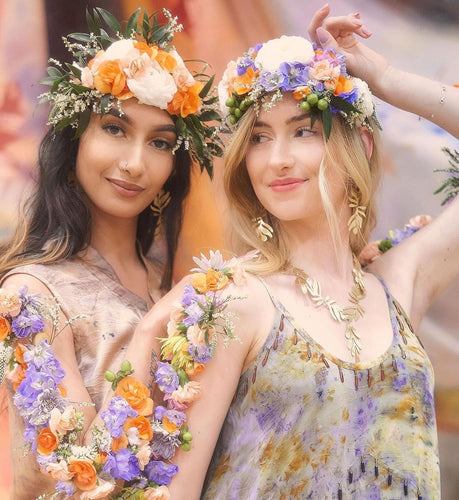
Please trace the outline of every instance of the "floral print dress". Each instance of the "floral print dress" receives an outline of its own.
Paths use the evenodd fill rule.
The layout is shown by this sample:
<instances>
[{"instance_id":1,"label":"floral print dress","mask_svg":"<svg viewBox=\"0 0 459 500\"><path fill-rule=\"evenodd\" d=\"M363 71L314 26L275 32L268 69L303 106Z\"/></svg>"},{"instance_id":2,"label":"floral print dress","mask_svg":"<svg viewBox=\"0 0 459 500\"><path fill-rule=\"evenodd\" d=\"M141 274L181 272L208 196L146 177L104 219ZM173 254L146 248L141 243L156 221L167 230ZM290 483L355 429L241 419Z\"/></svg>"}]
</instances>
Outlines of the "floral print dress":
<instances>
[{"instance_id":1,"label":"floral print dress","mask_svg":"<svg viewBox=\"0 0 459 500\"><path fill-rule=\"evenodd\" d=\"M433 397L434 382L431 364L405 313L383 284L387 297L393 330L393 341L388 350L375 361L355 364L342 361L329 354L300 327L282 304L269 292L276 309L272 330L256 359L240 378L238 388L225 420L206 479L202 499L242 500L267 499L439 499L440 493L437 436Z\"/></svg>"}]
</instances>

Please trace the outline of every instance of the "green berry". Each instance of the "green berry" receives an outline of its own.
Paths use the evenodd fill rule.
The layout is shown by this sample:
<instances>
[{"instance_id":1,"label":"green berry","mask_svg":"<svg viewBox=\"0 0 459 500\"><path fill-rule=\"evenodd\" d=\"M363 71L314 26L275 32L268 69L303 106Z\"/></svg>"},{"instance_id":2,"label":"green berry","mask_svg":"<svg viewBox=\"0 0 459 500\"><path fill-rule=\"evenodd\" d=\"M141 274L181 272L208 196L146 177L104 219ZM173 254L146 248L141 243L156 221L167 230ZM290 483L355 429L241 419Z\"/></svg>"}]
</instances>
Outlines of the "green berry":
<instances>
[{"instance_id":1,"label":"green berry","mask_svg":"<svg viewBox=\"0 0 459 500\"><path fill-rule=\"evenodd\" d=\"M251 104L251 101L248 99L244 99L241 103L239 107L240 107L241 111L245 111Z\"/></svg>"},{"instance_id":2,"label":"green berry","mask_svg":"<svg viewBox=\"0 0 459 500\"><path fill-rule=\"evenodd\" d=\"M110 382L113 382L115 380L116 376L114 372L110 370L107 370L104 375L106 380Z\"/></svg>"},{"instance_id":3,"label":"green berry","mask_svg":"<svg viewBox=\"0 0 459 500\"><path fill-rule=\"evenodd\" d=\"M131 364L128 360L124 360L121 365L121 371L126 372L130 371L132 369L132 365Z\"/></svg>"},{"instance_id":4,"label":"green berry","mask_svg":"<svg viewBox=\"0 0 459 500\"><path fill-rule=\"evenodd\" d=\"M307 101L303 100L300 104L300 109L304 111L309 111L311 108L310 104Z\"/></svg>"},{"instance_id":5,"label":"green berry","mask_svg":"<svg viewBox=\"0 0 459 500\"><path fill-rule=\"evenodd\" d=\"M317 94L312 93L308 95L306 99L307 99L307 101L310 105L311 106L315 106L318 102L319 99L318 98Z\"/></svg>"},{"instance_id":6,"label":"green berry","mask_svg":"<svg viewBox=\"0 0 459 500\"><path fill-rule=\"evenodd\" d=\"M229 120L230 124L235 125L237 122L238 121L236 116L232 115L229 118Z\"/></svg>"},{"instance_id":7,"label":"green berry","mask_svg":"<svg viewBox=\"0 0 459 500\"><path fill-rule=\"evenodd\" d=\"M191 446L189 442L184 442L183 444L182 442L181 448L185 451L190 451L191 447Z\"/></svg>"},{"instance_id":8,"label":"green berry","mask_svg":"<svg viewBox=\"0 0 459 500\"><path fill-rule=\"evenodd\" d=\"M234 107L235 105L235 101L234 97L232 97L228 98L225 102L225 105L228 107Z\"/></svg>"},{"instance_id":9,"label":"green berry","mask_svg":"<svg viewBox=\"0 0 459 500\"><path fill-rule=\"evenodd\" d=\"M236 108L234 112L234 115L239 118L240 117L242 116L242 112L240 108Z\"/></svg>"},{"instance_id":10,"label":"green berry","mask_svg":"<svg viewBox=\"0 0 459 500\"><path fill-rule=\"evenodd\" d=\"M229 113L232 115L236 114L235 113L236 108L234 107L230 107L229 109Z\"/></svg>"},{"instance_id":11,"label":"green berry","mask_svg":"<svg viewBox=\"0 0 459 500\"><path fill-rule=\"evenodd\" d=\"M325 99L320 99L317 103L317 105L318 109L323 111L323 110L327 109L329 105L327 100Z\"/></svg>"},{"instance_id":12,"label":"green berry","mask_svg":"<svg viewBox=\"0 0 459 500\"><path fill-rule=\"evenodd\" d=\"M183 440L187 442L192 441L193 437L191 433L190 432L187 432L183 433L183 437L182 435Z\"/></svg>"}]
</instances>

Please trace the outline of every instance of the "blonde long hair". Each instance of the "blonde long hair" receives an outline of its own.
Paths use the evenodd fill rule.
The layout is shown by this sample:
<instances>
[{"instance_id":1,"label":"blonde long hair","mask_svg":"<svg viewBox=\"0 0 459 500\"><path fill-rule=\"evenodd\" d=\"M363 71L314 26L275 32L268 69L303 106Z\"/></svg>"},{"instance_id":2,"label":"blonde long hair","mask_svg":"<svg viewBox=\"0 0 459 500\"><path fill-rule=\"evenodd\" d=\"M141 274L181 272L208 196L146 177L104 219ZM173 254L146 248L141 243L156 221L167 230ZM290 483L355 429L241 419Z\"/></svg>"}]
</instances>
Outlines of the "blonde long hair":
<instances>
[{"instance_id":1,"label":"blonde long hair","mask_svg":"<svg viewBox=\"0 0 459 500\"><path fill-rule=\"evenodd\" d=\"M246 152L257 116L254 107L248 109L240 120L225 153L224 187L229 201L229 222L232 229L232 245L239 254L255 249L259 251L259 258L248 265L250 270L263 274L273 273L283 268L289 260L289 246L286 235L279 220L265 210L254 192L245 163ZM333 244L336 251L339 236L338 229L338 217L328 193L327 172L333 170L342 174L346 181L348 195L352 186L359 194L359 205L366 207L366 214L360 230L357 234L350 233L349 242L352 252L357 256L368 241L369 236L376 223L376 191L379 183L380 171L379 147L380 141L377 129L373 126L373 149L370 159L367 158L366 149L358 128L351 128L339 115L334 115L332 131L328 141L324 139L325 149L319 172L319 185L322 202L329 225ZM253 219L260 216L275 229L273 237L262 243L255 233Z\"/></svg>"}]
</instances>

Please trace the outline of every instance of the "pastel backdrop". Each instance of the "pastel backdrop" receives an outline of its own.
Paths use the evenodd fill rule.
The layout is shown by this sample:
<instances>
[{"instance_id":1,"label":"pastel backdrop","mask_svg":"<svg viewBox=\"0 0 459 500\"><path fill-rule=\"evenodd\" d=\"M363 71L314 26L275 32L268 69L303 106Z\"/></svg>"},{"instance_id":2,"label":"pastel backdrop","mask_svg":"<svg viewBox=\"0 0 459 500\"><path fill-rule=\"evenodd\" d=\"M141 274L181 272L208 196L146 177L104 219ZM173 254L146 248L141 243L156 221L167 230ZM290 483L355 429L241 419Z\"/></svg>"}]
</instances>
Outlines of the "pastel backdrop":
<instances>
[{"instance_id":1,"label":"pastel backdrop","mask_svg":"<svg viewBox=\"0 0 459 500\"><path fill-rule=\"evenodd\" d=\"M175 38L179 51L187 58L201 58L210 62L217 77L221 75L228 60L233 59L255 43L286 33L305 35L311 14L323 4L321 0L147 0L82 1L64 2L60 0L0 0L0 201L0 239L6 238L14 225L19 202L27 197L34 178L37 145L45 130L45 111L35 106L37 96L43 89L35 83L44 73L48 54L59 56L66 54L59 37L69 32L84 30L84 8L95 5L106 7L124 19L139 5L151 12L165 6L179 17L186 30ZM431 0L397 2L393 0L330 0L331 9L338 14L360 11L374 35L368 43L383 53L395 64L447 83L459 83L459 73L454 54L459 53L458 19L457 1ZM384 163L387 170L380 199L380 216L373 238L383 238L391 228L402 227L413 215L425 213L435 216L440 212L440 199L432 194L442 178L433 169L447 167L446 157L440 152L443 146L459 149L459 142L426 121L381 103L378 108L384 131ZM453 500L459 488L459 479L455 470L459 459L459 348L458 315L459 283L457 282L433 305L419 331L436 370L436 401L439 427L443 499ZM205 175L195 173L176 262L176 278L182 276L192 265L191 256L225 246L220 222L225 213L225 200L222 188L222 161L216 161L214 183ZM0 412L0 500L9 498L10 472L6 434L7 411Z\"/></svg>"}]
</instances>

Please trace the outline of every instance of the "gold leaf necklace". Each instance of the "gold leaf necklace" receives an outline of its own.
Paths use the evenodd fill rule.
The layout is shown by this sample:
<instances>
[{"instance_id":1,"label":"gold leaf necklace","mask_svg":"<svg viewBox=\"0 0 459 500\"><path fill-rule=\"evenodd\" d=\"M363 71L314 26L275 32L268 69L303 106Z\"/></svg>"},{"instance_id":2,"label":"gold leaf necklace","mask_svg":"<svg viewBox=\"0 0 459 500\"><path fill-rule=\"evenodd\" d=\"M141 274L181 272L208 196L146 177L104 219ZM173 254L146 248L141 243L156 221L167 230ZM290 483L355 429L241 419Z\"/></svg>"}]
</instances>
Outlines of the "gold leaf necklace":
<instances>
[{"instance_id":1,"label":"gold leaf necklace","mask_svg":"<svg viewBox=\"0 0 459 500\"><path fill-rule=\"evenodd\" d=\"M366 290L363 281L363 273L358 259L353 255L354 266L352 271L354 282L353 288L349 294L349 300L353 305L344 308L337 304L335 300L327 296L323 298L319 281L309 276L301 268L291 266L286 272L295 276L295 283L300 286L302 293L311 299L315 307L326 307L334 320L338 322L346 322L345 331L346 345L351 354L354 358L355 362L359 362L359 356L362 349L360 341L360 337L352 323L364 315L364 309L359 303L366 295Z\"/></svg>"}]
</instances>

